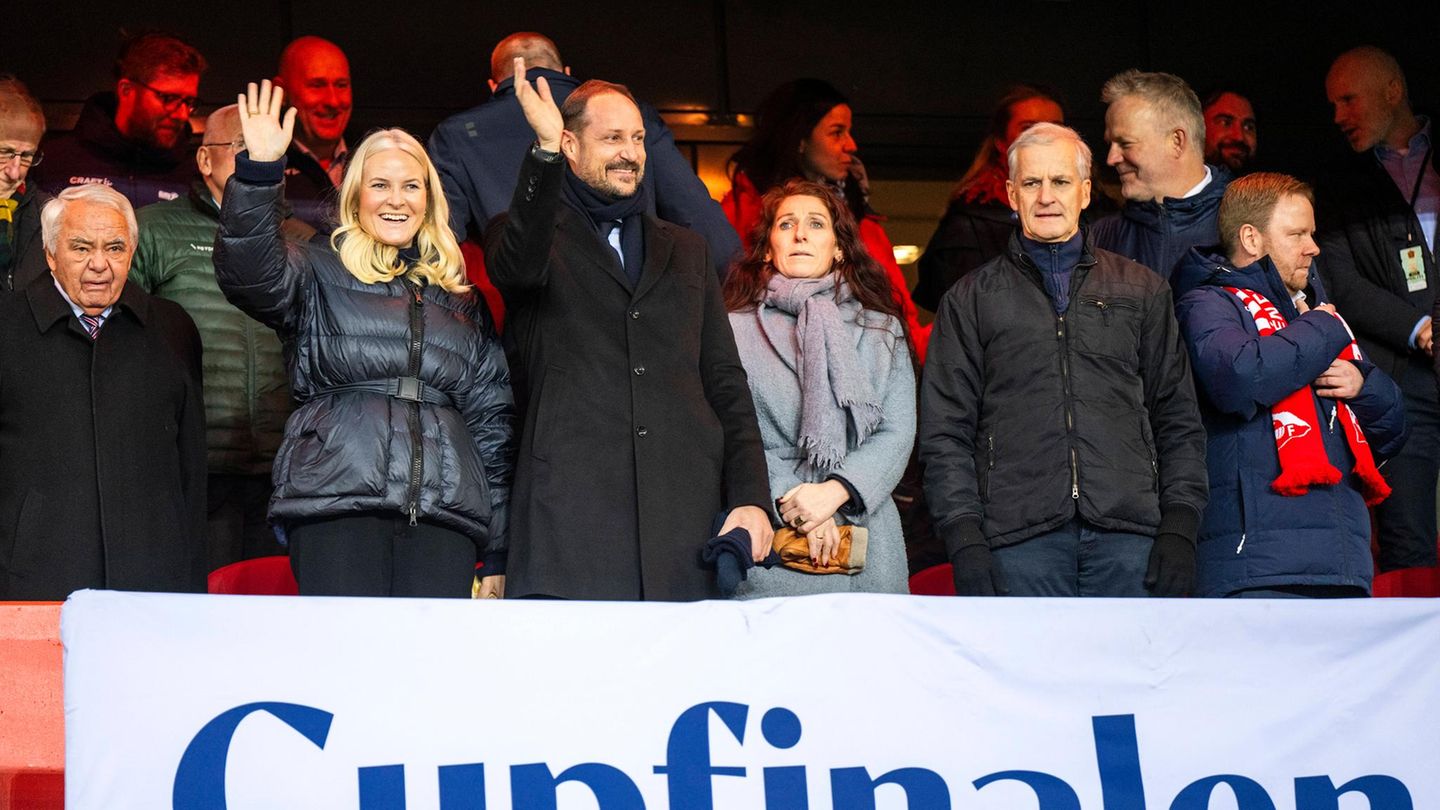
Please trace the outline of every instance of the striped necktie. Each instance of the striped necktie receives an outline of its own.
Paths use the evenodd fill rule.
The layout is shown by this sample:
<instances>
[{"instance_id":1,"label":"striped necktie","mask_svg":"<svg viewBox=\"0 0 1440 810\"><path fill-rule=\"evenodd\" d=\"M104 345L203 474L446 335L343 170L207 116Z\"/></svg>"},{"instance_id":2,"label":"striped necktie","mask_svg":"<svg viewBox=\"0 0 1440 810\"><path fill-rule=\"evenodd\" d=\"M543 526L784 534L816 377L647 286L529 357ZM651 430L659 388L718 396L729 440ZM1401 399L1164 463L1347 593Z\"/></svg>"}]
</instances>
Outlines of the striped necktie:
<instances>
[{"instance_id":1,"label":"striped necktie","mask_svg":"<svg viewBox=\"0 0 1440 810\"><path fill-rule=\"evenodd\" d=\"M96 339L102 322L99 316L82 313L79 317L82 324L85 328L92 340Z\"/></svg>"}]
</instances>

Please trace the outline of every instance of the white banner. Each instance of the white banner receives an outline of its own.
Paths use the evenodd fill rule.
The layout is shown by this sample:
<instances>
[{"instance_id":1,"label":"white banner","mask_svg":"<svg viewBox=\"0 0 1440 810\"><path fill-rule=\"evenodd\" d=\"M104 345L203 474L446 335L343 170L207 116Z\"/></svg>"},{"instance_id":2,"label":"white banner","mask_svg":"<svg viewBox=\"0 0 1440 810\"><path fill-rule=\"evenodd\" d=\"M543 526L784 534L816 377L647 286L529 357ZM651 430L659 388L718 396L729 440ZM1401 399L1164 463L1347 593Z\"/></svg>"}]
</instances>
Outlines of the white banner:
<instances>
[{"instance_id":1,"label":"white banner","mask_svg":"<svg viewBox=\"0 0 1440 810\"><path fill-rule=\"evenodd\" d=\"M842 596L686 605L145 595L82 591L64 607L67 808L456 810L642 810L919 808L941 810L1434 810L1440 803L1440 601L1054 600Z\"/></svg>"}]
</instances>

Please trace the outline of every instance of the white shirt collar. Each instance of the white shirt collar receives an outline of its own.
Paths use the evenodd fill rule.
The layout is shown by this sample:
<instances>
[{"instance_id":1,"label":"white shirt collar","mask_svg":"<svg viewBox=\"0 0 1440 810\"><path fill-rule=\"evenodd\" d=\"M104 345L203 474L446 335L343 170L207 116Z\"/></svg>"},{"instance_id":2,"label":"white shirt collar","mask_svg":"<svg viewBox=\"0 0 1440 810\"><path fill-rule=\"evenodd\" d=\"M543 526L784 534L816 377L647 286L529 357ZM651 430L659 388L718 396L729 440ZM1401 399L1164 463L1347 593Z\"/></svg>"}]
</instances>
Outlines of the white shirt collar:
<instances>
[{"instance_id":1,"label":"white shirt collar","mask_svg":"<svg viewBox=\"0 0 1440 810\"><path fill-rule=\"evenodd\" d=\"M69 306L77 319L84 313L84 309L75 304L69 297L58 281L52 274L52 281L62 298ZM106 307L97 317L102 324L112 314L113 308L113 304Z\"/></svg>"},{"instance_id":2,"label":"white shirt collar","mask_svg":"<svg viewBox=\"0 0 1440 810\"><path fill-rule=\"evenodd\" d=\"M1205 174L1203 179L1196 185L1181 196L1181 199L1189 198L1194 196L1204 190L1213 181L1213 176L1209 166L1205 164Z\"/></svg>"}]
</instances>

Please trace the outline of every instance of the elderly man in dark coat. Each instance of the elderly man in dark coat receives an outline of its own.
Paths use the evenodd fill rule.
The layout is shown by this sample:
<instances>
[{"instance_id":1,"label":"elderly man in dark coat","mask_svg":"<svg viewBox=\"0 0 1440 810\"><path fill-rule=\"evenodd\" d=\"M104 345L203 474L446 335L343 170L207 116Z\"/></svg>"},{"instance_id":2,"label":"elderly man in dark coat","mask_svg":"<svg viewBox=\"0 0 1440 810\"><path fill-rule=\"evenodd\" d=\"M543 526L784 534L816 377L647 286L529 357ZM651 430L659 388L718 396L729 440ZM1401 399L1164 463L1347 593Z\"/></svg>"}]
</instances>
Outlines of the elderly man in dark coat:
<instances>
[{"instance_id":1,"label":"elderly man in dark coat","mask_svg":"<svg viewBox=\"0 0 1440 810\"><path fill-rule=\"evenodd\" d=\"M68 188L45 206L41 225L49 273L0 301L0 600L59 600L81 588L200 592L204 587L205 447L199 338L192 321L177 304L152 297L126 280L138 230L130 204L117 192L101 184Z\"/></svg>"},{"instance_id":2,"label":"elderly man in dark coat","mask_svg":"<svg viewBox=\"0 0 1440 810\"><path fill-rule=\"evenodd\" d=\"M648 215L644 198L645 134L639 109L623 86L591 81L574 90L558 110L543 77L532 88L517 58L515 89L538 140L524 161L509 214L492 225L486 237L487 268L512 313L507 328L517 356L511 367L526 416L516 479L507 595L597 599L691 600L715 595L714 579L701 564L700 551L718 513L727 515L721 530L748 529L756 556L768 551L771 537L767 475L754 407L704 243L697 234Z\"/></svg>"}]
</instances>

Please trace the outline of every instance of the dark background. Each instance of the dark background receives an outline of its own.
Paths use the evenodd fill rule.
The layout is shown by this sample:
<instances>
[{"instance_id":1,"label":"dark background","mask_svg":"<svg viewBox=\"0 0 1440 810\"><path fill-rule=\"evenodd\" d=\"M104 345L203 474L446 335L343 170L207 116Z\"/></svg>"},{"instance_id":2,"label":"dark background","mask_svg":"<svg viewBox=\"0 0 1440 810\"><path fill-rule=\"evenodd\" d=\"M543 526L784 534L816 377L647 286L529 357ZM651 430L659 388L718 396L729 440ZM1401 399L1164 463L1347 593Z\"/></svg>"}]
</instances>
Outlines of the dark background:
<instances>
[{"instance_id":1,"label":"dark background","mask_svg":"<svg viewBox=\"0 0 1440 810\"><path fill-rule=\"evenodd\" d=\"M857 115L856 134L873 178L885 180L953 179L967 165L998 91L1012 79L1040 81L1058 87L1070 107L1070 119L1098 148L1103 127L1099 87L1108 76L1129 67L1177 72L1201 92L1218 83L1235 83L1250 93L1260 113L1261 158L1284 167L1314 164L1342 146L1323 94L1323 76L1334 54L1355 44L1376 43L1393 51L1407 70L1416 106L1424 110L1440 93L1440 2L1366 3L1189 3L1076 0L977 0L973 2L758 2L697 0L651 3L556 0L547 3L375 2L368 0L262 0L252 3L135 1L104 4L23 0L6 6L0 69L15 72L45 102L53 130L68 128L87 94L113 85L112 63L124 28L165 27L191 39L212 62L200 95L225 104L246 81L272 75L279 51L294 35L319 34L337 42L352 59L358 126L401 125L425 137L440 118L487 99L488 53L499 38L518 30L539 30L553 37L576 75L621 81L666 112L748 113L774 84L805 74L828 79L850 95ZM681 140L735 141L736 129L681 127Z\"/></svg>"}]
</instances>

